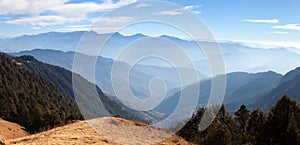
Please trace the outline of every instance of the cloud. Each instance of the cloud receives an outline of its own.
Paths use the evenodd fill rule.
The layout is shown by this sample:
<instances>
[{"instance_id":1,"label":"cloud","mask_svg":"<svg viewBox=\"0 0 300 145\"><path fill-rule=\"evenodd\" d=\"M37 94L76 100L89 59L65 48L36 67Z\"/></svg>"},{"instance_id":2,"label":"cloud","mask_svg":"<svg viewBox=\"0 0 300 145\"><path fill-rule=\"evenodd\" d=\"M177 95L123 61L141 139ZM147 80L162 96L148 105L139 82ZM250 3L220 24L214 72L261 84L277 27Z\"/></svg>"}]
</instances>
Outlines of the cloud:
<instances>
[{"instance_id":1,"label":"cloud","mask_svg":"<svg viewBox=\"0 0 300 145\"><path fill-rule=\"evenodd\" d=\"M256 20L253 19L251 20L242 20L245 22L260 23L268 23L275 24L279 23L279 20L277 19L254 19Z\"/></svg>"},{"instance_id":2,"label":"cloud","mask_svg":"<svg viewBox=\"0 0 300 145\"><path fill-rule=\"evenodd\" d=\"M94 12L100 11L101 5L91 2L87 2L89 3L81 3L67 4L61 5L54 7L50 8L50 10L60 15L61 15L68 17L81 16L86 16L86 14Z\"/></svg>"},{"instance_id":3,"label":"cloud","mask_svg":"<svg viewBox=\"0 0 300 145\"><path fill-rule=\"evenodd\" d=\"M201 12L199 11L194 11L193 9L197 8L198 7L203 6L199 4L200 5L192 5L186 6L180 9L176 9L163 11L155 13L158 15L164 15L171 16L180 15L184 13L185 11L189 11L196 14L201 14Z\"/></svg>"},{"instance_id":4,"label":"cloud","mask_svg":"<svg viewBox=\"0 0 300 145\"><path fill-rule=\"evenodd\" d=\"M182 9L189 10L190 10L194 8L196 6L190 5L188 6L186 6Z\"/></svg>"},{"instance_id":5,"label":"cloud","mask_svg":"<svg viewBox=\"0 0 300 145\"><path fill-rule=\"evenodd\" d=\"M67 32L70 31L87 31L91 30L95 31L99 33L109 33L114 32L122 28L124 24L128 23L135 20L135 18L131 17L101 17L103 18L96 19L93 25L69 25L62 28L57 29L57 31Z\"/></svg>"},{"instance_id":6,"label":"cloud","mask_svg":"<svg viewBox=\"0 0 300 145\"><path fill-rule=\"evenodd\" d=\"M273 34L278 34L283 35L288 34L288 32L280 31L276 31L272 32L269 32Z\"/></svg>"},{"instance_id":7,"label":"cloud","mask_svg":"<svg viewBox=\"0 0 300 145\"><path fill-rule=\"evenodd\" d=\"M171 16L179 15L183 14L183 11L179 9L176 9L172 10L168 10L155 13L158 15L162 15Z\"/></svg>"},{"instance_id":8,"label":"cloud","mask_svg":"<svg viewBox=\"0 0 300 145\"><path fill-rule=\"evenodd\" d=\"M67 0L1 0L0 3L0 13L1 15L12 14L22 14L33 15L37 15L47 10L50 8L61 5L69 1Z\"/></svg>"},{"instance_id":9,"label":"cloud","mask_svg":"<svg viewBox=\"0 0 300 145\"><path fill-rule=\"evenodd\" d=\"M94 25L99 26L99 25L102 26L122 26L122 25L130 22L135 20L135 18L131 17L102 17L98 19L97 19Z\"/></svg>"},{"instance_id":10,"label":"cloud","mask_svg":"<svg viewBox=\"0 0 300 145\"><path fill-rule=\"evenodd\" d=\"M65 27L57 29L55 30L57 31L63 32L78 31L88 31L90 27L90 25L70 25Z\"/></svg>"},{"instance_id":11,"label":"cloud","mask_svg":"<svg viewBox=\"0 0 300 145\"><path fill-rule=\"evenodd\" d=\"M35 26L39 26L43 27L53 25L58 25L63 24L69 22L77 22L82 20L85 18L68 18L61 16L49 15L51 16L43 16L27 17L14 20L9 20L5 22L8 24L18 24L25 25L27 24Z\"/></svg>"},{"instance_id":12,"label":"cloud","mask_svg":"<svg viewBox=\"0 0 300 145\"><path fill-rule=\"evenodd\" d=\"M105 0L101 3L90 2L74 3L66 3L70 0L2 0L0 3L0 14L5 15L9 14L12 15L22 14L23 15L29 15L28 17L18 18L17 19L12 17L13 18L4 22L11 24L21 24L26 25L41 26L60 25L60 24L76 22L81 21L91 21L92 19L87 17L87 14L92 13L96 13L114 9L136 2L138 0L121 0L114 2L111 0ZM50 15L40 15L44 12L50 12Z\"/></svg>"},{"instance_id":13,"label":"cloud","mask_svg":"<svg viewBox=\"0 0 300 145\"><path fill-rule=\"evenodd\" d=\"M145 3L141 3L136 5L133 7L136 8L149 7L153 5Z\"/></svg>"},{"instance_id":14,"label":"cloud","mask_svg":"<svg viewBox=\"0 0 300 145\"><path fill-rule=\"evenodd\" d=\"M104 2L100 4L92 2L77 3L67 4L62 5L51 8L50 10L57 13L61 15L68 16L84 16L89 13L97 12L101 12L118 8L126 5L131 4L137 1L138 0L121 0L115 3L109 0L105 0Z\"/></svg>"},{"instance_id":15,"label":"cloud","mask_svg":"<svg viewBox=\"0 0 300 145\"><path fill-rule=\"evenodd\" d=\"M275 26L272 28L278 29L293 30L295 30L300 31L300 24L286 24L288 25Z\"/></svg>"},{"instance_id":16,"label":"cloud","mask_svg":"<svg viewBox=\"0 0 300 145\"><path fill-rule=\"evenodd\" d=\"M184 7L183 9L186 10L191 10L197 8L204 5L200 4L197 4L199 5L189 5Z\"/></svg>"}]
</instances>

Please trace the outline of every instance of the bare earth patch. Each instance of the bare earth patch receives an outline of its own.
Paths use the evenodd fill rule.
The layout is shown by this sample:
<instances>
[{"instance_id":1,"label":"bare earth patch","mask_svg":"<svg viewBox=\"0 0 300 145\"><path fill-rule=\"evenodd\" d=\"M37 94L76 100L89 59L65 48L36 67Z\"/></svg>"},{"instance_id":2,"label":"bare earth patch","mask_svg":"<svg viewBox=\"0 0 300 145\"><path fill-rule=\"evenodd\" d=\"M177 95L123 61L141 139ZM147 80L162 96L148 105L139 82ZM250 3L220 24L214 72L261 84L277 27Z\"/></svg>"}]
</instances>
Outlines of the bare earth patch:
<instances>
[{"instance_id":1,"label":"bare earth patch","mask_svg":"<svg viewBox=\"0 0 300 145\"><path fill-rule=\"evenodd\" d=\"M18 138L26 136L28 136L28 133L23 129L25 128L17 124L13 123L3 120L0 117L0 140L4 140Z\"/></svg>"},{"instance_id":2,"label":"bare earth patch","mask_svg":"<svg viewBox=\"0 0 300 145\"><path fill-rule=\"evenodd\" d=\"M11 144L50 145L64 145L87 144L113 144L136 145L161 144L165 145L170 144L189 144L185 140L179 137L172 134L166 130L155 128L143 123L125 120L125 119L110 117L104 117L102 118L94 119L86 121L80 121L61 127L56 128L48 131L33 135L16 139L6 140L5 141L6 144Z\"/></svg>"}]
</instances>

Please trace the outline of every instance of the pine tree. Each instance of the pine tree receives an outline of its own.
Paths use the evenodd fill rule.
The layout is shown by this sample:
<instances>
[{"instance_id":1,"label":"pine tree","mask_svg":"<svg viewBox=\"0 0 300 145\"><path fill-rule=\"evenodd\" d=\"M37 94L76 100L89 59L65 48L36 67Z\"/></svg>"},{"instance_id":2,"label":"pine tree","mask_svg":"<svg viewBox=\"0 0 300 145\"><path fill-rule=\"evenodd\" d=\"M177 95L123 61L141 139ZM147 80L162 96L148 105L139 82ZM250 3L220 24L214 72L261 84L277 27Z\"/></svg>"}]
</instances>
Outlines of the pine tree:
<instances>
[{"instance_id":1,"label":"pine tree","mask_svg":"<svg viewBox=\"0 0 300 145\"><path fill-rule=\"evenodd\" d=\"M264 135L266 138L266 143L271 144L290 145L297 144L297 132L299 125L300 121L295 119L299 118L299 108L294 100L291 100L288 96L284 95L282 98L277 101L276 105L271 108L269 113L267 119L264 131Z\"/></svg>"},{"instance_id":2,"label":"pine tree","mask_svg":"<svg viewBox=\"0 0 300 145\"><path fill-rule=\"evenodd\" d=\"M256 144L259 145L261 141L262 136L261 133L262 130L264 125L265 125L265 117L264 113L260 110L259 109L255 109L250 115L248 122L247 131L249 135L249 140L252 144Z\"/></svg>"},{"instance_id":3,"label":"pine tree","mask_svg":"<svg viewBox=\"0 0 300 145\"><path fill-rule=\"evenodd\" d=\"M249 112L246 107L245 105L241 105L240 109L234 113L236 117L235 118L237 121L240 128L241 128L242 132L246 132L246 128L248 124L248 120L250 116Z\"/></svg>"},{"instance_id":4,"label":"pine tree","mask_svg":"<svg viewBox=\"0 0 300 145\"><path fill-rule=\"evenodd\" d=\"M198 144L211 145L232 145L232 136L230 131L226 124L220 123L222 122L216 122L218 123L214 123L207 131L206 137L204 141Z\"/></svg>"}]
</instances>

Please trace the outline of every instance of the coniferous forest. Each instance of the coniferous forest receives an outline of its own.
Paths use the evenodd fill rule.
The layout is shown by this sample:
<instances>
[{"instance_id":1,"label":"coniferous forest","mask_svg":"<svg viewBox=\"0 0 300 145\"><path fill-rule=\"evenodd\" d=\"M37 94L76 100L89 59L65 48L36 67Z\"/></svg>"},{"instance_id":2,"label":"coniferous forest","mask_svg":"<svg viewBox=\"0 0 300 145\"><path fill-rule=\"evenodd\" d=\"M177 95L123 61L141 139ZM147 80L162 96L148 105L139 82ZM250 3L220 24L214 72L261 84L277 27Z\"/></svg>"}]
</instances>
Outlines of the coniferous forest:
<instances>
[{"instance_id":1,"label":"coniferous forest","mask_svg":"<svg viewBox=\"0 0 300 145\"><path fill-rule=\"evenodd\" d=\"M209 127L205 130L201 132L199 130L199 126L203 112L209 109L201 108L187 121L185 125L177 134L187 139L186 140L196 144L207 145L239 145L243 144L252 145L295 145L300 144L300 108L299 104L295 101L291 99L285 94L282 98L280 98L274 106L272 106L268 112L264 112L258 109L256 109L250 112L245 105L241 105L241 107L232 115L228 113L223 104L215 119Z\"/></svg>"},{"instance_id":2,"label":"coniferous forest","mask_svg":"<svg viewBox=\"0 0 300 145\"><path fill-rule=\"evenodd\" d=\"M36 132L46 130L54 127L58 125L64 125L70 121L74 120L83 119L74 100L67 96L63 94L52 84L48 82L43 78L30 72L29 70L25 69L20 66L21 64L17 63L12 59L10 59L3 55L0 55L0 97L0 117L6 120L14 122L19 124L25 127L28 131L32 132Z\"/></svg>"}]
</instances>

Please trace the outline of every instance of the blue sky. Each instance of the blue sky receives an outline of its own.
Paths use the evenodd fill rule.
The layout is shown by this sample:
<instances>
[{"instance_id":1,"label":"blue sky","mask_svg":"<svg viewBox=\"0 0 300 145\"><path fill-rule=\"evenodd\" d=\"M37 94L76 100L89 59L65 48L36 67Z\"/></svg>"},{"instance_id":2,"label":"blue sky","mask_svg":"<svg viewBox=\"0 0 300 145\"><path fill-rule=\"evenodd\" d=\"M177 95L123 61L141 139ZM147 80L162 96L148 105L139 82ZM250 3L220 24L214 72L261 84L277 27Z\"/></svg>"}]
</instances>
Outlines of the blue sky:
<instances>
[{"instance_id":1,"label":"blue sky","mask_svg":"<svg viewBox=\"0 0 300 145\"><path fill-rule=\"evenodd\" d=\"M166 0L169 2L179 5L192 12L204 21L213 33L217 40L223 40L244 42L253 43L259 43L271 46L292 46L300 48L300 0L210 0ZM123 6L137 2L141 0L76 0L0 0L0 37L12 37L27 34L34 34L52 31L71 31L84 30L91 25L94 20L106 13ZM170 28L160 25L148 23L143 25L136 25L121 32L124 34L129 35L137 33L142 33L155 36L164 34L173 36L184 37L179 33ZM117 22L128 21L128 18L123 18ZM110 20L106 20L108 24Z\"/></svg>"}]
</instances>

